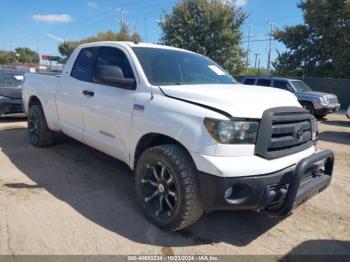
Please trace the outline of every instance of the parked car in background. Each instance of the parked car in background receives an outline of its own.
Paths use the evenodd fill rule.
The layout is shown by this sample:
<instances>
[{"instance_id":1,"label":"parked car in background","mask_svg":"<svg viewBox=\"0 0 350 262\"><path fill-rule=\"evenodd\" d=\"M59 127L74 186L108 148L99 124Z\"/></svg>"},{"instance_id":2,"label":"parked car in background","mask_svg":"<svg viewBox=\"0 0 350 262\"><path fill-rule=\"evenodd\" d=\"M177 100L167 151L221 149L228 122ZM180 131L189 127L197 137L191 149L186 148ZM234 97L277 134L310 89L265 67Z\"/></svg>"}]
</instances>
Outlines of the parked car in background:
<instances>
[{"instance_id":1,"label":"parked car in background","mask_svg":"<svg viewBox=\"0 0 350 262\"><path fill-rule=\"evenodd\" d=\"M25 71L15 71L1 70L0 73L0 118L7 115L11 114L24 113L24 110L22 100L22 84Z\"/></svg>"},{"instance_id":2,"label":"parked car in background","mask_svg":"<svg viewBox=\"0 0 350 262\"><path fill-rule=\"evenodd\" d=\"M335 112L339 111L340 105L338 99L336 95L322 92L318 92L314 91L304 82L300 80L294 79L285 78L267 77L247 77L242 79L242 83L246 85L252 85L265 86L272 87L289 91L293 93L297 96L298 100L304 108L317 117L323 117L329 113Z\"/></svg>"},{"instance_id":3,"label":"parked car in background","mask_svg":"<svg viewBox=\"0 0 350 262\"><path fill-rule=\"evenodd\" d=\"M346 113L347 118L349 118L350 120L350 106L349 106Z\"/></svg>"}]
</instances>

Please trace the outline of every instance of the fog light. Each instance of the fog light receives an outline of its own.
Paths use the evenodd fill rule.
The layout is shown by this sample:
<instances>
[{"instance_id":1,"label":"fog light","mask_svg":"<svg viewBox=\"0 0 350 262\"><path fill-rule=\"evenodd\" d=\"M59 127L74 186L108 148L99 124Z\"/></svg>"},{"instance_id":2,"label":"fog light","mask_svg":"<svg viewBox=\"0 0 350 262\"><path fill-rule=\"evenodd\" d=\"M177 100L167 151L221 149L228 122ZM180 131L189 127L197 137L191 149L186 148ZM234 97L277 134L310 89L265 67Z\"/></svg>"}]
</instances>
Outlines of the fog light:
<instances>
[{"instance_id":1,"label":"fog light","mask_svg":"<svg viewBox=\"0 0 350 262\"><path fill-rule=\"evenodd\" d=\"M244 184L235 184L237 185L233 185L226 189L226 190L224 194L225 201L230 204L237 205L241 204L247 201L249 198L251 194L251 192L250 187Z\"/></svg>"}]
</instances>

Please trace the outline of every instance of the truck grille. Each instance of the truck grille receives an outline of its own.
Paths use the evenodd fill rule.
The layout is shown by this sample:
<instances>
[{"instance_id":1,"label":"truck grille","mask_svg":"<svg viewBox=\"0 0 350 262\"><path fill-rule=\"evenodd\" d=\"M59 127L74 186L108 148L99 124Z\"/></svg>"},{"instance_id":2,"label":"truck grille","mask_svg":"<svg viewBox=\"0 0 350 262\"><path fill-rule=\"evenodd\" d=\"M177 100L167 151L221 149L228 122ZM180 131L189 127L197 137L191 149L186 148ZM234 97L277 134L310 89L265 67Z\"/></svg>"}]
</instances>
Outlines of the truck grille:
<instances>
[{"instance_id":1,"label":"truck grille","mask_svg":"<svg viewBox=\"0 0 350 262\"><path fill-rule=\"evenodd\" d=\"M338 102L338 101L337 97L328 97L330 105L331 104L337 104Z\"/></svg>"},{"instance_id":2,"label":"truck grille","mask_svg":"<svg viewBox=\"0 0 350 262\"><path fill-rule=\"evenodd\" d=\"M296 107L279 107L277 108L273 108L265 111L262 118L259 129L257 139L255 150L255 154L268 159L272 159L281 157L301 151L309 147L313 144L312 139L312 125L310 115L306 110Z\"/></svg>"}]
</instances>

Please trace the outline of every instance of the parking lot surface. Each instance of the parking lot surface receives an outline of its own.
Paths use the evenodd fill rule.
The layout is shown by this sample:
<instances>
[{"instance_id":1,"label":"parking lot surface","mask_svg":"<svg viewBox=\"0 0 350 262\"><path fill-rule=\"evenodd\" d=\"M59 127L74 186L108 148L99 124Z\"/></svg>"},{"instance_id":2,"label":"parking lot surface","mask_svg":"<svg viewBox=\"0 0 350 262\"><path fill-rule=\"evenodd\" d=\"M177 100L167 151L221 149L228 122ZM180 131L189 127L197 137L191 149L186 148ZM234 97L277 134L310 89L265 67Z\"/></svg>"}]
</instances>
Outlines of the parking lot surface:
<instances>
[{"instance_id":1,"label":"parking lot surface","mask_svg":"<svg viewBox=\"0 0 350 262\"><path fill-rule=\"evenodd\" d=\"M330 187L310 200L294 211L292 215L281 220L269 218L259 213L251 211L231 212L214 212L206 215L197 223L187 230L176 233L169 233L159 230L145 219L135 200L133 175L126 165L93 149L65 137L55 146L43 149L34 148L28 143L25 118L9 118L0 120L0 254L84 254L161 254L165 255L192 254L223 255L228 254L350 254L350 121L342 114L332 114L320 122L320 138L319 147L332 149L336 156L334 176Z\"/></svg>"}]
</instances>

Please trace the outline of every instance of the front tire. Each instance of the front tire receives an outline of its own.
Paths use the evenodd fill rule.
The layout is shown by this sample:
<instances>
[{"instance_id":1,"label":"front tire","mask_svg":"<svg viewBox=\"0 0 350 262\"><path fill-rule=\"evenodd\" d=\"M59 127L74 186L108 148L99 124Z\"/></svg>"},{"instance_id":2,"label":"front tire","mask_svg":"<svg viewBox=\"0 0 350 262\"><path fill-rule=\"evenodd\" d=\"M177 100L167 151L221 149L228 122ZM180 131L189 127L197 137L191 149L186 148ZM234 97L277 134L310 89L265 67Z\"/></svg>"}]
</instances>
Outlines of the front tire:
<instances>
[{"instance_id":1,"label":"front tire","mask_svg":"<svg viewBox=\"0 0 350 262\"><path fill-rule=\"evenodd\" d=\"M200 197L199 183L196 175L197 171L195 166L187 151L179 145L161 145L150 148L144 152L138 161L135 174L135 186L138 199L146 215L152 223L163 229L170 231L176 231L189 226L194 223L202 216L203 212Z\"/></svg>"},{"instance_id":2,"label":"front tire","mask_svg":"<svg viewBox=\"0 0 350 262\"><path fill-rule=\"evenodd\" d=\"M41 105L35 105L37 104L30 106L28 113L28 136L31 143L33 145L36 147L47 147L53 145L55 141L56 133L52 131L48 128L45 116Z\"/></svg>"},{"instance_id":3,"label":"front tire","mask_svg":"<svg viewBox=\"0 0 350 262\"><path fill-rule=\"evenodd\" d=\"M311 115L315 115L315 110L312 104L308 102L302 102L301 104L303 108L307 110Z\"/></svg>"},{"instance_id":4,"label":"front tire","mask_svg":"<svg viewBox=\"0 0 350 262\"><path fill-rule=\"evenodd\" d=\"M325 118L327 114L317 114L314 116L318 119L322 119Z\"/></svg>"}]
</instances>

